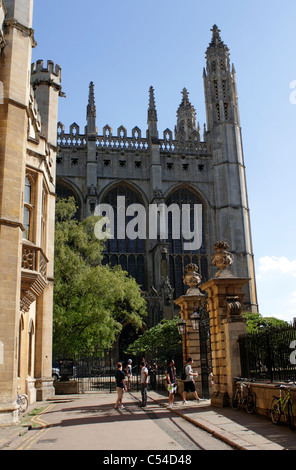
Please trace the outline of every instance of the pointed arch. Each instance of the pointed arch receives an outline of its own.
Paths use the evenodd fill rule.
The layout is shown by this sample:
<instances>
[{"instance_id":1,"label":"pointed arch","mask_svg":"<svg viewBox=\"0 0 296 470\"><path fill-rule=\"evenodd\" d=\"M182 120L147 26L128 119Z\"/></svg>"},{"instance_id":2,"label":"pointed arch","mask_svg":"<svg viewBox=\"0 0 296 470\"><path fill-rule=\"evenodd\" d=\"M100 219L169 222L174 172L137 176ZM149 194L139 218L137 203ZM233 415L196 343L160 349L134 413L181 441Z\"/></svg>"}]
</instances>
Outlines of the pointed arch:
<instances>
[{"instance_id":1,"label":"pointed arch","mask_svg":"<svg viewBox=\"0 0 296 470\"><path fill-rule=\"evenodd\" d=\"M23 339L24 325L24 318L23 314L21 314L19 320L18 342L18 352L17 356L18 360L18 377L21 377L21 366L22 348Z\"/></svg>"},{"instance_id":2,"label":"pointed arch","mask_svg":"<svg viewBox=\"0 0 296 470\"><path fill-rule=\"evenodd\" d=\"M146 240L139 237L131 238L126 235L126 228L130 222L134 220L134 216L127 215L126 209L131 205L135 204L147 207L145 203L145 197L140 189L134 185L125 181L118 181L107 186L102 192L99 198L100 204L107 204L111 206L113 210L114 218L113 224L114 230L114 238L106 241L106 243L104 263L108 262L113 266L118 264L132 276L144 288L146 288L145 284L146 254ZM118 208L118 197L125 197L125 211Z\"/></svg>"},{"instance_id":3,"label":"pointed arch","mask_svg":"<svg viewBox=\"0 0 296 470\"><path fill-rule=\"evenodd\" d=\"M63 178L57 178L56 187L56 193L58 197L63 198L74 197L77 206L77 210L76 217L78 220L82 220L83 215L82 213L83 205L83 201L84 199L82 194L78 187L72 182L70 182Z\"/></svg>"},{"instance_id":4,"label":"pointed arch","mask_svg":"<svg viewBox=\"0 0 296 470\"><path fill-rule=\"evenodd\" d=\"M33 319L31 319L29 324L28 335L28 375L32 377L34 373L33 367L34 363L34 339L35 331Z\"/></svg>"},{"instance_id":5,"label":"pointed arch","mask_svg":"<svg viewBox=\"0 0 296 470\"><path fill-rule=\"evenodd\" d=\"M209 249L207 245L208 236L207 229L207 203L204 198L197 189L187 184L180 184L170 188L166 195L166 204L168 208L172 204L177 204L182 211L182 205L190 205L190 215L188 223L190 226L190 232L196 236L198 227L195 226L196 222L202 223L201 232L201 244L199 248L189 250L185 249L187 246L185 237L183 236L184 232L183 227L180 227L181 237L177 239L173 239L172 232L172 214L169 212L168 227L168 237L167 241L169 245L170 282L174 290L174 296L177 298L186 293L187 287L183 284L182 279L186 266L190 263L196 263L204 282L209 278L208 265L205 261L207 257ZM194 205L202 205L202 215L201 220L195 218Z\"/></svg>"}]
</instances>

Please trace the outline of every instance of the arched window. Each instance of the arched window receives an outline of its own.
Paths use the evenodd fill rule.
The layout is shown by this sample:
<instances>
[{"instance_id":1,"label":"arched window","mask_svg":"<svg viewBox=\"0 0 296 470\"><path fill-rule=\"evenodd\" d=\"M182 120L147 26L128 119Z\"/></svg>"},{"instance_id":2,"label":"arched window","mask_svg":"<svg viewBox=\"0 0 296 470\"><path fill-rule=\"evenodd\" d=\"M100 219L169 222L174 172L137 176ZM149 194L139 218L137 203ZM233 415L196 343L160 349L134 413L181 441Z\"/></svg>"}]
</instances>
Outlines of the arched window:
<instances>
[{"instance_id":1,"label":"arched window","mask_svg":"<svg viewBox=\"0 0 296 470\"><path fill-rule=\"evenodd\" d=\"M114 220L114 238L107 241L103 263L104 264L110 263L111 266L119 264L144 288L145 286L145 279L144 274L146 254L145 251L146 248L145 241L139 237L133 238L126 236L126 229L129 223L136 219L137 213L129 216L123 213L121 217L118 212L119 209L118 205L118 197L124 197L125 205L125 210L133 204L139 204L144 208L144 202L138 193L128 185L122 184L118 184L109 191L102 199L101 204L108 204L113 208ZM142 228L135 226L133 232L137 232ZM120 235L120 231L124 234L124 238ZM119 220L120 226L117 225Z\"/></svg>"},{"instance_id":2,"label":"arched window","mask_svg":"<svg viewBox=\"0 0 296 470\"><path fill-rule=\"evenodd\" d=\"M25 178L24 199L24 205L23 222L24 230L23 235L23 239L33 241L33 224L34 202L34 183L32 175L27 174Z\"/></svg>"},{"instance_id":3,"label":"arched window","mask_svg":"<svg viewBox=\"0 0 296 470\"><path fill-rule=\"evenodd\" d=\"M24 323L23 316L22 314L19 321L19 326L18 345L18 356L17 354L18 360L18 377L21 377L21 369L22 343L24 327Z\"/></svg>"},{"instance_id":4,"label":"arched window","mask_svg":"<svg viewBox=\"0 0 296 470\"><path fill-rule=\"evenodd\" d=\"M47 251L47 228L48 208L48 193L46 188L44 184L43 186L42 193L42 201L41 222L41 247L45 254Z\"/></svg>"},{"instance_id":5,"label":"arched window","mask_svg":"<svg viewBox=\"0 0 296 470\"><path fill-rule=\"evenodd\" d=\"M177 204L181 210L183 205L190 205L190 219L188 225L190 232L196 234L197 227L195 227L194 210L194 205L202 205L202 215L201 220L202 224L201 231L201 247L188 251L186 248L188 240L182 236L183 230L182 225L180 227L180 237L174 239L173 234L173 216L171 212L168 213L168 238L169 248L170 280L171 285L174 289L174 297L177 298L185 294L188 287L183 284L183 276L187 265L194 262L199 268L199 273L201 274L203 282L208 279L208 266L206 252L205 219L205 213L203 201L195 192L185 187L181 187L172 192L167 199L166 204L168 208L172 204ZM182 215L180 216L180 224L182 224Z\"/></svg>"},{"instance_id":6,"label":"arched window","mask_svg":"<svg viewBox=\"0 0 296 470\"><path fill-rule=\"evenodd\" d=\"M28 334L28 375L32 377L33 375L33 366L34 362L33 357L34 352L33 349L34 329L34 325L32 320L31 319Z\"/></svg>"},{"instance_id":7,"label":"arched window","mask_svg":"<svg viewBox=\"0 0 296 470\"><path fill-rule=\"evenodd\" d=\"M80 221L82 216L81 206L81 202L79 197L78 195L73 188L62 180L58 178L57 182L56 189L57 196L60 198L65 198L74 197L77 209L75 216L76 219Z\"/></svg>"}]
</instances>

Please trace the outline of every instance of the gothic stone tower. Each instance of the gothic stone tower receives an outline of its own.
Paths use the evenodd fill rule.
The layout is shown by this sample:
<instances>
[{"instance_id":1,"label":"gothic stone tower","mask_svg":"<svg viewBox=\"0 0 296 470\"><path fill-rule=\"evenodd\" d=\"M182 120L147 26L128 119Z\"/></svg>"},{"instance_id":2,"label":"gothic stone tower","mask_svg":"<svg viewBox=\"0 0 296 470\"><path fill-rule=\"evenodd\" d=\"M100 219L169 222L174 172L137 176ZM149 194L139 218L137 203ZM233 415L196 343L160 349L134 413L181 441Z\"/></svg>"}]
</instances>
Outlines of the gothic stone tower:
<instances>
[{"instance_id":1,"label":"gothic stone tower","mask_svg":"<svg viewBox=\"0 0 296 470\"><path fill-rule=\"evenodd\" d=\"M217 240L227 240L236 256L235 276L250 278L248 289L248 297L253 310L257 308L253 252L252 247L248 201L239 112L235 73L234 66L230 67L229 50L221 39L218 28L215 24L212 30L213 34L212 40L206 52L207 62L206 70L204 70L204 82L209 142L212 154L212 165L215 199L215 212L217 227Z\"/></svg>"},{"instance_id":2,"label":"gothic stone tower","mask_svg":"<svg viewBox=\"0 0 296 470\"><path fill-rule=\"evenodd\" d=\"M168 128L159 136L157 112L153 87L149 89L148 128L145 134L137 127L133 128L129 137L125 126L120 126L115 133L109 125L104 126L102 133L98 133L96 125L96 109L93 83L90 84L87 112L87 124L84 134L75 122L70 127L70 132L66 133L63 123L58 123L58 143L60 151L57 161L57 193L61 196L73 195L77 201L79 217L84 218L93 212L97 204L108 203L114 208L115 220L115 238L106 243L105 262L114 265L119 264L137 279L147 297L149 314L148 326L157 323L163 316L168 317L174 314L171 300L185 293L182 277L188 264L192 262L198 265L203 281L213 277L211 262L212 248L217 240L227 241L236 259L234 276L250 278L245 294L245 307L256 312L257 306L248 204L234 68L230 69L229 51L220 38L218 27L214 25L212 39L206 53L206 68L204 75L207 120L202 141L199 124L196 120L196 110L190 101L187 89L183 89L174 133ZM191 209L196 203L202 206L202 242L199 249L186 250L183 237L173 239L172 212L168 212L168 234L164 237L159 235L153 239L119 239L118 234L124 224L117 225L117 214L122 209L116 206L117 196L124 196L126 207L135 203L141 204L148 210L149 204L165 204L168 209L173 204L190 204ZM193 214L191 210L189 227L193 229ZM131 220L127 215L125 222Z\"/></svg>"}]
</instances>

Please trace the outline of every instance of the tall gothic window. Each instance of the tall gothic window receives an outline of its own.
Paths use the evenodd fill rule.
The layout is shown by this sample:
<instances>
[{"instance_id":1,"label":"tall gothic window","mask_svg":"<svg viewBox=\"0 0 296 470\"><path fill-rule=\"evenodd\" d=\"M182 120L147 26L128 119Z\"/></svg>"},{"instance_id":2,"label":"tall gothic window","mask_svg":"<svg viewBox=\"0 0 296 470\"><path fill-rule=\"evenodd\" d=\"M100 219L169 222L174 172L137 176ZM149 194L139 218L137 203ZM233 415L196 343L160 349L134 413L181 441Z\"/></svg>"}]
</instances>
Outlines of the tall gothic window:
<instances>
[{"instance_id":1,"label":"tall gothic window","mask_svg":"<svg viewBox=\"0 0 296 470\"><path fill-rule=\"evenodd\" d=\"M46 189L44 185L43 187L42 194L42 201L41 222L41 248L43 249L44 253L46 253L47 243L47 226L48 206L48 194Z\"/></svg>"},{"instance_id":2,"label":"tall gothic window","mask_svg":"<svg viewBox=\"0 0 296 470\"><path fill-rule=\"evenodd\" d=\"M33 354L34 350L33 346L34 340L34 325L32 320L31 318L28 334L28 374L29 376L33 376L33 369L34 359Z\"/></svg>"},{"instance_id":3,"label":"tall gothic window","mask_svg":"<svg viewBox=\"0 0 296 470\"><path fill-rule=\"evenodd\" d=\"M170 280L171 286L175 289L174 293L174 297L177 298L185 294L188 288L183 283L183 276L185 272L185 267L191 263L195 263L199 268L199 273L201 274L203 283L208 279L208 266L206 250L205 221L205 213L202 201L196 193L186 188L180 188L171 193L166 202L168 207L172 204L177 204L181 209L183 204L190 204L190 231L195 233L197 228L194 225L194 205L197 204L203 206L202 215L202 228L201 226L202 242L200 248L187 251L186 248L186 240L182 235L182 226L181 229L181 237L173 240L172 231L172 215L169 211L168 226L169 260L170 274Z\"/></svg>"},{"instance_id":4,"label":"tall gothic window","mask_svg":"<svg viewBox=\"0 0 296 470\"><path fill-rule=\"evenodd\" d=\"M121 196L125 197L125 206L126 208L132 204L139 204L144 205L142 198L132 189L128 185L121 184L111 189L103 199L100 204L108 204L113 208L114 214L114 238L107 241L106 246L103 264L109 264L112 266L121 265L122 269L128 272L131 276L135 278L138 283L142 288L146 288L145 283L145 261L146 253L145 240L137 238L133 240L126 237L123 239L118 239L118 231L124 227L118 227L117 213L117 198ZM126 228L128 224L135 216L125 216L125 221L124 228Z\"/></svg>"},{"instance_id":5,"label":"tall gothic window","mask_svg":"<svg viewBox=\"0 0 296 470\"><path fill-rule=\"evenodd\" d=\"M34 187L33 182L33 177L27 174L25 179L24 198L24 205L23 222L24 230L23 234L23 238L27 240L33 241L33 214L34 208L33 204L34 196L33 191Z\"/></svg>"}]
</instances>

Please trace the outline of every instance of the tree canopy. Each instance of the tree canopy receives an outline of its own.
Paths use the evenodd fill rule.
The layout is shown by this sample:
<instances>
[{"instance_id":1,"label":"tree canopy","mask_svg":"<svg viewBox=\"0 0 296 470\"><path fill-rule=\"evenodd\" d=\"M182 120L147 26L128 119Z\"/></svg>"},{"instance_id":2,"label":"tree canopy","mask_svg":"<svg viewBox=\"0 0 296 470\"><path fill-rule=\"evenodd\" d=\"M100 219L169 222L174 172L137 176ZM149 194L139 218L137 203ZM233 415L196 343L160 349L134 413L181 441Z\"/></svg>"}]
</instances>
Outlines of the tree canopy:
<instances>
[{"instance_id":1,"label":"tree canopy","mask_svg":"<svg viewBox=\"0 0 296 470\"><path fill-rule=\"evenodd\" d=\"M177 325L178 318L171 319L173 320L164 319L158 324L146 331L135 341L127 348L127 353L133 355L137 355L146 353L148 351L152 351L157 352L157 350L177 348L182 345L182 339L178 332Z\"/></svg>"},{"instance_id":2,"label":"tree canopy","mask_svg":"<svg viewBox=\"0 0 296 470\"><path fill-rule=\"evenodd\" d=\"M138 285L135 280L119 267L112 268L101 264L105 242L97 239L94 234L94 227L99 217L90 216L81 223L75 219L76 208L74 198L57 200L56 209L55 258L54 310L53 325L53 349L55 355L69 356L82 355L91 355L99 348L110 348L116 339L122 328L123 323L132 323L137 330L142 327L143 319L146 314L146 305Z\"/></svg>"},{"instance_id":3,"label":"tree canopy","mask_svg":"<svg viewBox=\"0 0 296 470\"><path fill-rule=\"evenodd\" d=\"M287 322L279 319L275 317L264 317L259 313L244 312L244 317L245 317L247 321L246 326L247 324L247 333L255 333L261 331L265 328L275 328L287 326Z\"/></svg>"},{"instance_id":4,"label":"tree canopy","mask_svg":"<svg viewBox=\"0 0 296 470\"><path fill-rule=\"evenodd\" d=\"M168 349L180 346L182 343L182 339L178 332L177 325L178 317L171 320L162 320L159 324L145 332L134 342L127 348L127 353L136 355L139 354L143 354L147 351L161 349L165 347ZM250 333L260 331L264 328L278 327L287 325L287 322L278 319L273 317L264 317L258 313L245 312L244 315L247 320L246 327L247 325L247 333Z\"/></svg>"}]
</instances>

